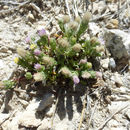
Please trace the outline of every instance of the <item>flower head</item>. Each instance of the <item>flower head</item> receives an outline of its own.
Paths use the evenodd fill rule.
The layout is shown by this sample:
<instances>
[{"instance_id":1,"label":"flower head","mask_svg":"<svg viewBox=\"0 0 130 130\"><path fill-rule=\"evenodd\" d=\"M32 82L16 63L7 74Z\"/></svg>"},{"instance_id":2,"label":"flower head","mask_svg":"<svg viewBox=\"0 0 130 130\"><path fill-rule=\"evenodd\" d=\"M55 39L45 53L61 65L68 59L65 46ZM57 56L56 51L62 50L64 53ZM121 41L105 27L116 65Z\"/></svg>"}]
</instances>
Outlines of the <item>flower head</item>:
<instances>
[{"instance_id":1,"label":"flower head","mask_svg":"<svg viewBox=\"0 0 130 130\"><path fill-rule=\"evenodd\" d=\"M34 51L34 55L39 56L41 53L42 52L38 49L35 49Z\"/></svg>"},{"instance_id":2,"label":"flower head","mask_svg":"<svg viewBox=\"0 0 130 130\"><path fill-rule=\"evenodd\" d=\"M42 29L38 31L38 35L41 36L42 36L46 35L46 31L43 29Z\"/></svg>"},{"instance_id":3,"label":"flower head","mask_svg":"<svg viewBox=\"0 0 130 130\"><path fill-rule=\"evenodd\" d=\"M44 81L45 80L45 76L44 72L37 72L39 73L35 73L33 76L35 81L37 82Z\"/></svg>"},{"instance_id":4,"label":"flower head","mask_svg":"<svg viewBox=\"0 0 130 130\"><path fill-rule=\"evenodd\" d=\"M41 65L37 63L37 64L34 65L34 67L36 70L40 70L41 69Z\"/></svg>"},{"instance_id":5,"label":"flower head","mask_svg":"<svg viewBox=\"0 0 130 130\"><path fill-rule=\"evenodd\" d=\"M58 43L61 47L65 48L69 46L69 43L66 38L60 38L59 40L58 38Z\"/></svg>"},{"instance_id":6,"label":"flower head","mask_svg":"<svg viewBox=\"0 0 130 130\"><path fill-rule=\"evenodd\" d=\"M80 16L77 16L75 19L76 22L79 23L81 22L81 20Z\"/></svg>"},{"instance_id":7,"label":"flower head","mask_svg":"<svg viewBox=\"0 0 130 130\"><path fill-rule=\"evenodd\" d=\"M69 28L70 29L74 31L76 31L77 30L79 25L76 21L73 21L68 24Z\"/></svg>"},{"instance_id":8,"label":"flower head","mask_svg":"<svg viewBox=\"0 0 130 130\"><path fill-rule=\"evenodd\" d=\"M64 75L68 77L71 77L71 71L66 67L64 67L60 69L60 72Z\"/></svg>"},{"instance_id":9,"label":"flower head","mask_svg":"<svg viewBox=\"0 0 130 130\"><path fill-rule=\"evenodd\" d=\"M75 75L72 77L74 84L78 84L80 81L77 75Z\"/></svg>"},{"instance_id":10,"label":"flower head","mask_svg":"<svg viewBox=\"0 0 130 130\"><path fill-rule=\"evenodd\" d=\"M14 61L17 65L19 61L19 59L20 58L16 57L15 56Z\"/></svg>"},{"instance_id":11,"label":"flower head","mask_svg":"<svg viewBox=\"0 0 130 130\"><path fill-rule=\"evenodd\" d=\"M97 52L104 52L105 50L103 45L101 46L97 46L96 49Z\"/></svg>"},{"instance_id":12,"label":"flower head","mask_svg":"<svg viewBox=\"0 0 130 130\"><path fill-rule=\"evenodd\" d=\"M31 41L31 39L29 35L28 37L26 37L25 41L26 43L30 43Z\"/></svg>"},{"instance_id":13,"label":"flower head","mask_svg":"<svg viewBox=\"0 0 130 130\"><path fill-rule=\"evenodd\" d=\"M30 47L31 50L35 49L37 46L36 44L31 44Z\"/></svg>"},{"instance_id":14,"label":"flower head","mask_svg":"<svg viewBox=\"0 0 130 130\"><path fill-rule=\"evenodd\" d=\"M17 50L18 55L22 57L25 57L28 53L29 52L22 47L18 47Z\"/></svg>"},{"instance_id":15,"label":"flower head","mask_svg":"<svg viewBox=\"0 0 130 130\"><path fill-rule=\"evenodd\" d=\"M82 74L82 78L87 79L91 77L91 74L87 71L83 71Z\"/></svg>"},{"instance_id":16,"label":"flower head","mask_svg":"<svg viewBox=\"0 0 130 130\"><path fill-rule=\"evenodd\" d=\"M68 23L69 21L70 23L70 17L68 15L64 15L62 19L63 19L64 24Z\"/></svg>"},{"instance_id":17,"label":"flower head","mask_svg":"<svg viewBox=\"0 0 130 130\"><path fill-rule=\"evenodd\" d=\"M55 60L51 57L47 56L43 56L43 63L48 66L53 66L55 64Z\"/></svg>"},{"instance_id":18,"label":"flower head","mask_svg":"<svg viewBox=\"0 0 130 130\"><path fill-rule=\"evenodd\" d=\"M77 44L75 44L72 48L72 50L76 52L80 52L82 47L78 42Z\"/></svg>"},{"instance_id":19,"label":"flower head","mask_svg":"<svg viewBox=\"0 0 130 130\"><path fill-rule=\"evenodd\" d=\"M91 18L92 14L90 12L86 12L84 15L82 21L83 19L83 23L88 23Z\"/></svg>"},{"instance_id":20,"label":"flower head","mask_svg":"<svg viewBox=\"0 0 130 130\"><path fill-rule=\"evenodd\" d=\"M98 37L92 37L90 40L91 44L93 44L99 42L97 38Z\"/></svg>"}]
</instances>

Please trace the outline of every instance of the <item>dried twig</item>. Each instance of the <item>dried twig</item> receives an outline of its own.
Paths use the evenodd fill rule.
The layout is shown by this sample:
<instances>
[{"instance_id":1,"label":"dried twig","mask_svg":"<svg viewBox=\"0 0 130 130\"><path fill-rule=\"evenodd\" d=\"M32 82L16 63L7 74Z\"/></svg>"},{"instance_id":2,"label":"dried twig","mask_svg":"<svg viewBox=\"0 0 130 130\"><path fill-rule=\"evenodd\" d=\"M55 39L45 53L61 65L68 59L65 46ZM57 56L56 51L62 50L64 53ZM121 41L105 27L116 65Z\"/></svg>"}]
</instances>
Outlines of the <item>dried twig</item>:
<instances>
[{"instance_id":1,"label":"dried twig","mask_svg":"<svg viewBox=\"0 0 130 130\"><path fill-rule=\"evenodd\" d=\"M73 5L74 5L73 9L76 17L78 16L78 11L76 1L77 0L73 0Z\"/></svg>"},{"instance_id":2,"label":"dried twig","mask_svg":"<svg viewBox=\"0 0 130 130\"><path fill-rule=\"evenodd\" d=\"M98 101L99 100L97 100L94 106L94 108L91 115L87 129L89 129L91 122L93 118L93 116L95 112Z\"/></svg>"},{"instance_id":3,"label":"dried twig","mask_svg":"<svg viewBox=\"0 0 130 130\"><path fill-rule=\"evenodd\" d=\"M123 110L129 106L130 105L126 105L126 106L121 108L121 109L118 110L109 117L108 118L97 130L102 130L105 126L114 116L115 115Z\"/></svg>"},{"instance_id":4,"label":"dried twig","mask_svg":"<svg viewBox=\"0 0 130 130\"><path fill-rule=\"evenodd\" d=\"M52 117L51 124L51 128L53 128L53 123L55 115L57 108L57 106L61 92L61 90L60 88L57 99L56 100L54 112Z\"/></svg>"},{"instance_id":5,"label":"dried twig","mask_svg":"<svg viewBox=\"0 0 130 130\"><path fill-rule=\"evenodd\" d=\"M68 0L65 0L66 5L68 12L70 18L72 18L72 17L70 13L70 9L68 5Z\"/></svg>"},{"instance_id":6,"label":"dried twig","mask_svg":"<svg viewBox=\"0 0 130 130\"><path fill-rule=\"evenodd\" d=\"M10 1L0 1L0 3L7 4L5 5L9 4L16 5L20 5L21 3Z\"/></svg>"},{"instance_id":7,"label":"dried twig","mask_svg":"<svg viewBox=\"0 0 130 130\"><path fill-rule=\"evenodd\" d=\"M79 125L78 130L80 130L82 123L84 114L86 103L87 93L88 95L87 89L84 97L83 106L83 107L81 115L80 121Z\"/></svg>"},{"instance_id":8,"label":"dried twig","mask_svg":"<svg viewBox=\"0 0 130 130\"><path fill-rule=\"evenodd\" d=\"M42 18L44 17L39 7L34 4L35 3L30 3L29 5L36 11L37 11Z\"/></svg>"},{"instance_id":9,"label":"dried twig","mask_svg":"<svg viewBox=\"0 0 130 130\"><path fill-rule=\"evenodd\" d=\"M0 14L4 14L9 13L13 11L17 10L23 6L24 6L29 3L31 2L35 2L37 0L28 0L28 1L21 3L19 3L21 4L16 7L6 10L4 10L0 11Z\"/></svg>"}]
</instances>

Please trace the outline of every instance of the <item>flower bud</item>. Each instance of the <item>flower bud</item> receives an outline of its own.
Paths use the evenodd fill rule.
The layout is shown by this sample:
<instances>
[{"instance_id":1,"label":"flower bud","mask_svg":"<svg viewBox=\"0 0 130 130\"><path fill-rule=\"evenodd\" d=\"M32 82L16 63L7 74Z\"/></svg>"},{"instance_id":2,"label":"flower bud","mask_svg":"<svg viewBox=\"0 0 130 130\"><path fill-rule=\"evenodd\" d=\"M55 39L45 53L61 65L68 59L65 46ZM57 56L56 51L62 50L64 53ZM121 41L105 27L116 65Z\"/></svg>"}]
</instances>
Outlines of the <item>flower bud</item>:
<instances>
[{"instance_id":1,"label":"flower bud","mask_svg":"<svg viewBox=\"0 0 130 130\"><path fill-rule=\"evenodd\" d=\"M77 39L74 37L73 38L72 36L71 41L75 44Z\"/></svg>"},{"instance_id":2,"label":"flower bud","mask_svg":"<svg viewBox=\"0 0 130 130\"><path fill-rule=\"evenodd\" d=\"M71 22L68 24L69 29L74 30L72 31L76 31L78 28L79 24L75 21Z\"/></svg>"},{"instance_id":3,"label":"flower bud","mask_svg":"<svg viewBox=\"0 0 130 130\"><path fill-rule=\"evenodd\" d=\"M75 75L72 77L74 84L78 84L80 81L77 75Z\"/></svg>"},{"instance_id":4,"label":"flower bud","mask_svg":"<svg viewBox=\"0 0 130 130\"><path fill-rule=\"evenodd\" d=\"M17 50L18 55L22 57L26 57L26 56L28 53L29 52L22 47L18 47Z\"/></svg>"},{"instance_id":5,"label":"flower bud","mask_svg":"<svg viewBox=\"0 0 130 130\"><path fill-rule=\"evenodd\" d=\"M86 64L86 68L91 69L92 67L92 63L91 62L87 62Z\"/></svg>"},{"instance_id":6,"label":"flower bud","mask_svg":"<svg viewBox=\"0 0 130 130\"><path fill-rule=\"evenodd\" d=\"M66 48L69 46L69 41L68 43L67 39L63 38L59 38L61 39L58 39L58 43L61 47Z\"/></svg>"},{"instance_id":7,"label":"flower bud","mask_svg":"<svg viewBox=\"0 0 130 130\"><path fill-rule=\"evenodd\" d=\"M83 77L81 78L87 79L91 77L91 74L89 72L85 71L83 71L81 76Z\"/></svg>"},{"instance_id":8,"label":"flower bud","mask_svg":"<svg viewBox=\"0 0 130 130\"><path fill-rule=\"evenodd\" d=\"M82 18L83 23L88 23L90 20L92 16L93 15L89 12L86 12L83 17L83 20Z\"/></svg>"},{"instance_id":9,"label":"flower bud","mask_svg":"<svg viewBox=\"0 0 130 130\"><path fill-rule=\"evenodd\" d=\"M60 69L60 72L67 77L71 77L71 71L66 67L64 67Z\"/></svg>"},{"instance_id":10,"label":"flower bud","mask_svg":"<svg viewBox=\"0 0 130 130\"><path fill-rule=\"evenodd\" d=\"M92 37L90 40L91 44L93 44L99 42L97 38L98 37Z\"/></svg>"},{"instance_id":11,"label":"flower bud","mask_svg":"<svg viewBox=\"0 0 130 130\"><path fill-rule=\"evenodd\" d=\"M44 72L37 72L39 73L35 73L33 76L34 80L37 82L44 81L45 80L45 76Z\"/></svg>"},{"instance_id":12,"label":"flower bud","mask_svg":"<svg viewBox=\"0 0 130 130\"><path fill-rule=\"evenodd\" d=\"M43 56L43 63L48 66L53 66L55 64L55 60L51 57L47 56Z\"/></svg>"},{"instance_id":13,"label":"flower bud","mask_svg":"<svg viewBox=\"0 0 130 130\"><path fill-rule=\"evenodd\" d=\"M70 17L68 15L64 15L62 19L63 19L63 23L65 24L70 22Z\"/></svg>"},{"instance_id":14,"label":"flower bud","mask_svg":"<svg viewBox=\"0 0 130 130\"><path fill-rule=\"evenodd\" d=\"M76 22L80 24L81 20L80 16L77 16L75 19Z\"/></svg>"},{"instance_id":15,"label":"flower bud","mask_svg":"<svg viewBox=\"0 0 130 130\"><path fill-rule=\"evenodd\" d=\"M80 52L82 47L78 42L77 44L75 44L72 48L72 50L76 52Z\"/></svg>"},{"instance_id":16,"label":"flower bud","mask_svg":"<svg viewBox=\"0 0 130 130\"><path fill-rule=\"evenodd\" d=\"M105 51L104 46L97 46L96 49L97 52L104 52Z\"/></svg>"},{"instance_id":17,"label":"flower bud","mask_svg":"<svg viewBox=\"0 0 130 130\"><path fill-rule=\"evenodd\" d=\"M25 76L27 80L28 79L32 79L32 76L31 72L26 72Z\"/></svg>"}]
</instances>

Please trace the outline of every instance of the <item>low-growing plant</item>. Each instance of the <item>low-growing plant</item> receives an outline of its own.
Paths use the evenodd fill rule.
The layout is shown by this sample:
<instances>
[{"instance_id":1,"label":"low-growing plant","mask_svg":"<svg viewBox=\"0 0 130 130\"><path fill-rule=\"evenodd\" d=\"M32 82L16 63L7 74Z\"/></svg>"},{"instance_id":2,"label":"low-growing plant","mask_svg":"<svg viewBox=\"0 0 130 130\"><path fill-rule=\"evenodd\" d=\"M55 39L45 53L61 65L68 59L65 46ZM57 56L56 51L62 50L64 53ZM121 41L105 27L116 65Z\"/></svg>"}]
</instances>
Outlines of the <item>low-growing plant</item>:
<instances>
[{"instance_id":1,"label":"low-growing plant","mask_svg":"<svg viewBox=\"0 0 130 130\"><path fill-rule=\"evenodd\" d=\"M69 78L75 84L77 84L83 80L90 78L94 78L97 76L98 78L101 74L94 71L92 63L90 61L91 58L95 58L101 55L101 51L103 51L103 47L100 44L96 37L93 37L89 40L87 40L81 36L86 32L86 30L91 17L91 13L87 11L82 18L79 16L72 20L68 16L64 16L63 18L59 20L59 25L62 32L61 35L56 34L56 37L49 37L44 29L38 31L38 34L39 38L37 39L28 37L26 38L26 42L30 44L30 46L28 50L22 47L17 48L17 52L19 56L20 57L16 57L14 61L20 66L21 66L27 70L25 77L29 80L34 79L34 81L38 82L40 81L47 84L47 85L51 84L55 84L59 81L61 81Z\"/></svg>"}]
</instances>

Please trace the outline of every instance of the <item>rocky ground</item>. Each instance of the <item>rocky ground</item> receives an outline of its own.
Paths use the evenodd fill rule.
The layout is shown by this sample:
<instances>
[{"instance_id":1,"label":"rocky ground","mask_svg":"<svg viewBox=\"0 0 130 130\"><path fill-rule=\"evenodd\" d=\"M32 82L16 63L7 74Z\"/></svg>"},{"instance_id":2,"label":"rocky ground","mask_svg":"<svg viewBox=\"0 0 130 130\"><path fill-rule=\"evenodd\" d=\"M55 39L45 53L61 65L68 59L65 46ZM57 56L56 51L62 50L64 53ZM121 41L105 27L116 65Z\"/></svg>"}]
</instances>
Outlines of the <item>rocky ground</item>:
<instances>
[{"instance_id":1,"label":"rocky ground","mask_svg":"<svg viewBox=\"0 0 130 130\"><path fill-rule=\"evenodd\" d=\"M129 0L117 2L112 0L97 1L89 3L88 8L93 14L93 18L89 24L89 28L84 37L89 38L92 36L97 36L106 49L106 53L99 59L101 67L101 71L103 72L103 79L98 81L96 85L91 85L91 82L84 86L80 85L75 87L74 89L70 88L62 88L56 92L52 92L45 88L41 88L38 84L34 86L27 82L23 81L13 90L7 90L9 91L1 90L0 93L0 130L50 130L48 129L58 130L130 130L130 68L129 64L130 52L130 4ZM14 0L10 1L4 0L6 1L0 1L0 80L10 79L13 73L18 69L13 60L17 55L16 52L16 47L20 45L27 47L29 46L25 42L25 38L29 35L35 35L38 29L45 28L52 37L58 30L59 28L57 23L57 19L68 13L70 9L70 15L73 16L78 14L82 16L87 7L85 1L77 1L77 9L73 1L69 1L68 6L66 1L36 0L28 1L20 0L16 1ZM37 91L35 88L37 86Z\"/></svg>"}]
</instances>

